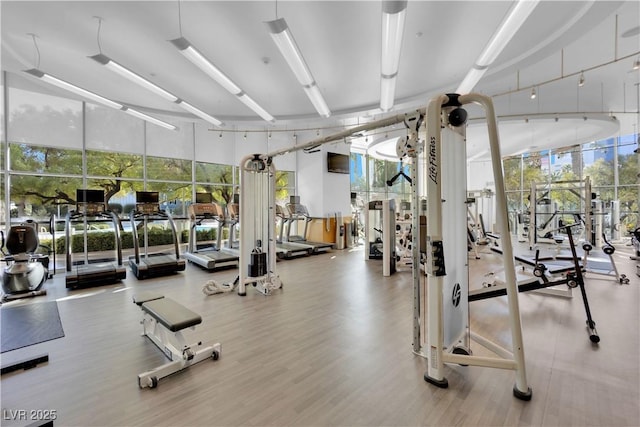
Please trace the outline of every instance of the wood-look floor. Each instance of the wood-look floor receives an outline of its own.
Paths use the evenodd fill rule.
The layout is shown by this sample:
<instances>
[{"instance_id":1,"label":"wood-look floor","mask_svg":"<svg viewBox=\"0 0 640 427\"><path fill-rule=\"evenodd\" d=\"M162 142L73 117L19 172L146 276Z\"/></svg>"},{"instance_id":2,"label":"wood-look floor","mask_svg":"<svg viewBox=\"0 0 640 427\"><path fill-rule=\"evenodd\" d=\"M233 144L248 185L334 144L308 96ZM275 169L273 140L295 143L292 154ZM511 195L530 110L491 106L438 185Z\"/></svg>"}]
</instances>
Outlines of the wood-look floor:
<instances>
[{"instance_id":1,"label":"wood-look floor","mask_svg":"<svg viewBox=\"0 0 640 427\"><path fill-rule=\"evenodd\" d=\"M527 373L533 397L529 403L513 398L514 372L480 367L447 366L448 389L439 389L422 380L427 360L412 354L412 285L410 272L400 272L389 278L382 277L380 262L363 260L363 247L277 263L285 287L267 298L250 289L244 298L235 293L206 296L200 290L207 280L227 281L235 278L236 270L210 273L190 264L186 271L172 276L138 281L130 271L123 284L70 291L65 290L63 273L47 283L48 296L10 304L35 304L56 298L66 337L2 354L2 364L47 352L51 361L29 370L3 375L1 380L2 422L3 426L26 425L30 422L11 420L8 411L40 409L57 411L57 426L262 426L266 425L321 426L513 425L536 426L640 426L640 297L640 279L635 274L635 261L629 261L630 247L617 248L618 267L632 279L630 285L619 285L610 278L590 275L586 283L592 310L602 342L593 347L585 329L585 316L579 291L570 299L532 294L520 294ZM141 337L140 309L131 302L133 294L142 290L159 291L201 314L204 322L191 334L204 343L222 343L222 355L219 361L205 361L162 381L157 389L138 389L137 375L166 361L151 341ZM500 298L472 303L471 317L474 330L497 342L508 346L511 338L506 327L506 298ZM495 255L483 252L479 261L470 260L475 276L472 286L479 286Z\"/></svg>"}]
</instances>

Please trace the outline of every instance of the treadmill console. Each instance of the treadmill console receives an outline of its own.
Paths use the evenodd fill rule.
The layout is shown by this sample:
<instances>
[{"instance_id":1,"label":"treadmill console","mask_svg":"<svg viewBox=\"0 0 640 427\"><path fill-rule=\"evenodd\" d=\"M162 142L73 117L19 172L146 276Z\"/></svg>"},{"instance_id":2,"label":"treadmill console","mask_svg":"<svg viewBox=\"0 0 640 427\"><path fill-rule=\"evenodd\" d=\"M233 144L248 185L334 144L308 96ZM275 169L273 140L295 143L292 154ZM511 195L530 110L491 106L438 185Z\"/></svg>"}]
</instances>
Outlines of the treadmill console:
<instances>
[{"instance_id":1,"label":"treadmill console","mask_svg":"<svg viewBox=\"0 0 640 427\"><path fill-rule=\"evenodd\" d=\"M221 210L218 204L211 203L194 203L189 206L189 217L205 217L207 218L224 216L220 212Z\"/></svg>"},{"instance_id":2,"label":"treadmill console","mask_svg":"<svg viewBox=\"0 0 640 427\"><path fill-rule=\"evenodd\" d=\"M104 190L81 189L76 189L76 210L77 212L87 216L100 216L105 210L106 212Z\"/></svg>"},{"instance_id":3,"label":"treadmill console","mask_svg":"<svg viewBox=\"0 0 640 427\"><path fill-rule=\"evenodd\" d=\"M159 197L159 193L150 191L136 191L136 211L137 211L143 214L152 214L160 212Z\"/></svg>"},{"instance_id":4,"label":"treadmill console","mask_svg":"<svg viewBox=\"0 0 640 427\"><path fill-rule=\"evenodd\" d=\"M159 203L136 203L136 211L143 214L152 214L160 212Z\"/></svg>"},{"instance_id":5,"label":"treadmill console","mask_svg":"<svg viewBox=\"0 0 640 427\"><path fill-rule=\"evenodd\" d=\"M305 205L304 205L297 203L288 203L287 207L291 215L304 216L308 217L309 215L308 211Z\"/></svg>"}]
</instances>

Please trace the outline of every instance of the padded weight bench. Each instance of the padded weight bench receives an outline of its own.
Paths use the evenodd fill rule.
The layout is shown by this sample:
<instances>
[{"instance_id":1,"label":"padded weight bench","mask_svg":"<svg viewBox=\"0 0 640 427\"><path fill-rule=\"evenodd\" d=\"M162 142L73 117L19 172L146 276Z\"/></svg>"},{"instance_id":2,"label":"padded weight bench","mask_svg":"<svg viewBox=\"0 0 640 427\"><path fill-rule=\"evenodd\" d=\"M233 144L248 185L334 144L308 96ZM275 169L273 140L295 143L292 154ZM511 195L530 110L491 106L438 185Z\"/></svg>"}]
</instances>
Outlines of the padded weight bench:
<instances>
[{"instance_id":1,"label":"padded weight bench","mask_svg":"<svg viewBox=\"0 0 640 427\"><path fill-rule=\"evenodd\" d=\"M138 383L140 388L156 388L159 380L186 368L210 357L214 360L219 359L221 352L221 344L217 343L194 351L192 347L202 346L201 342L187 345L181 330L188 328L195 329L196 325L202 323L202 317L172 299L150 292L144 292L133 297L133 302L142 308L143 316L141 323L143 327L143 335L148 337L165 355L171 361L151 370L138 375Z\"/></svg>"}]
</instances>

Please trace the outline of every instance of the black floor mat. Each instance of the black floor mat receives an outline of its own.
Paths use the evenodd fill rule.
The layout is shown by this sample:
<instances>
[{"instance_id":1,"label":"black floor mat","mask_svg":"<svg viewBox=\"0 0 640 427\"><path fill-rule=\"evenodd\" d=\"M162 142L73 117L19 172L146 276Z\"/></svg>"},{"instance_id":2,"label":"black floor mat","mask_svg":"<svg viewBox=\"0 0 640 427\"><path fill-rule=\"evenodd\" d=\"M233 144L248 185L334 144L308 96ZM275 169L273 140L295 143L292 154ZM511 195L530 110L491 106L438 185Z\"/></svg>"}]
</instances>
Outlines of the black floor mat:
<instances>
[{"instance_id":1,"label":"black floor mat","mask_svg":"<svg viewBox=\"0 0 640 427\"><path fill-rule=\"evenodd\" d=\"M59 338L64 337L64 332L58 311L57 302L53 302L35 303L13 307L3 307L0 309L1 319L0 327L1 338L0 353L10 351L24 347Z\"/></svg>"}]
</instances>

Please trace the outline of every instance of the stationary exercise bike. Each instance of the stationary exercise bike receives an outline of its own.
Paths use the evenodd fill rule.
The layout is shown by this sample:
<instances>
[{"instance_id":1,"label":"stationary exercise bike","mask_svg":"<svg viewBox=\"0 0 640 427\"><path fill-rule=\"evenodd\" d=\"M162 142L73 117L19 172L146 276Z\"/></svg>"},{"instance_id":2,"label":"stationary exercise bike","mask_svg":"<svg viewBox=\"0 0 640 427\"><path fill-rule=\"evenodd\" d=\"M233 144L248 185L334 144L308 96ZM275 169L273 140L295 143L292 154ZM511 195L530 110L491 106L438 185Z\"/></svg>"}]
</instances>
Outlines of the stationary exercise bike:
<instances>
[{"instance_id":1,"label":"stationary exercise bike","mask_svg":"<svg viewBox=\"0 0 640 427\"><path fill-rule=\"evenodd\" d=\"M37 296L46 294L46 290L40 290L48 277L49 256L35 253L40 246L37 231L37 223L31 219L23 223L11 226L5 242L4 232L0 231L1 247L3 260L6 264L2 277L2 286L4 294L2 298L3 302L15 299Z\"/></svg>"}]
</instances>

